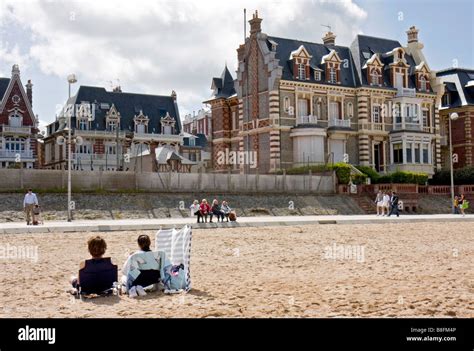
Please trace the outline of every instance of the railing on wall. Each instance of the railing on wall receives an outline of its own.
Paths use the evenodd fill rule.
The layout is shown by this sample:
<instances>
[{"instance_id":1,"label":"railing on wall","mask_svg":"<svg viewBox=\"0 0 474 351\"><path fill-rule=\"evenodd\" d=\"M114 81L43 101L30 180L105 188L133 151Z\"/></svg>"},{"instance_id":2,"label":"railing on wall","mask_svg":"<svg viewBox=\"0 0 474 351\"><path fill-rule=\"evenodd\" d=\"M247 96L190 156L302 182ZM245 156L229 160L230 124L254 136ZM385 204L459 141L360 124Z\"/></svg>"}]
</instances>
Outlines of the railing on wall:
<instances>
[{"instance_id":1,"label":"railing on wall","mask_svg":"<svg viewBox=\"0 0 474 351\"><path fill-rule=\"evenodd\" d=\"M451 195L451 187L447 186L431 185L425 186L414 184L374 184L368 185L364 184L362 185L357 185L357 194L368 194L372 195L376 194L379 190L383 192L392 191L402 194L417 194L444 195ZM456 185L453 191L457 194L474 195L474 185ZM338 194L350 194L351 190L349 185L340 184L338 187Z\"/></svg>"}]
</instances>

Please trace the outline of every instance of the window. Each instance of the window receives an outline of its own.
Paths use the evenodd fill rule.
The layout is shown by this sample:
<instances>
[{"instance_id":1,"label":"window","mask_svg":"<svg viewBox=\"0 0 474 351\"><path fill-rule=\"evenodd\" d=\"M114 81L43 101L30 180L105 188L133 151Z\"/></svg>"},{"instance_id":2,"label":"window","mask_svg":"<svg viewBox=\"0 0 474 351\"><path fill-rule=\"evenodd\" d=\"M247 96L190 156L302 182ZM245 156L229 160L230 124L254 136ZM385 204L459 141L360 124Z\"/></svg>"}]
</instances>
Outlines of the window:
<instances>
[{"instance_id":1,"label":"window","mask_svg":"<svg viewBox=\"0 0 474 351\"><path fill-rule=\"evenodd\" d=\"M319 70L315 70L314 75L316 81L320 81L321 79L321 72Z\"/></svg>"},{"instance_id":2,"label":"window","mask_svg":"<svg viewBox=\"0 0 474 351\"><path fill-rule=\"evenodd\" d=\"M112 131L116 131L117 121L113 120L109 120L111 121L108 121L108 130L114 132Z\"/></svg>"},{"instance_id":3,"label":"window","mask_svg":"<svg viewBox=\"0 0 474 351\"><path fill-rule=\"evenodd\" d=\"M9 125L12 127L21 127L22 125L22 116L16 111L9 116Z\"/></svg>"},{"instance_id":4,"label":"window","mask_svg":"<svg viewBox=\"0 0 474 351\"><path fill-rule=\"evenodd\" d=\"M305 65L301 63L302 64L298 64L298 76L300 80L305 80L306 78L306 67Z\"/></svg>"},{"instance_id":5,"label":"window","mask_svg":"<svg viewBox=\"0 0 474 351\"><path fill-rule=\"evenodd\" d=\"M89 154L91 153L91 149L90 145L86 144L82 144L84 145L78 145L76 146L77 150L77 153L82 154Z\"/></svg>"},{"instance_id":6,"label":"window","mask_svg":"<svg viewBox=\"0 0 474 351\"><path fill-rule=\"evenodd\" d=\"M412 144L410 143L408 143L406 147L406 153L407 163L411 163L413 162L412 157Z\"/></svg>"},{"instance_id":7,"label":"window","mask_svg":"<svg viewBox=\"0 0 474 351\"><path fill-rule=\"evenodd\" d=\"M449 93L445 93L442 97L442 106L449 106L450 104L450 95Z\"/></svg>"},{"instance_id":8,"label":"window","mask_svg":"<svg viewBox=\"0 0 474 351\"><path fill-rule=\"evenodd\" d=\"M416 143L418 144L415 144L415 163L420 163L420 144Z\"/></svg>"},{"instance_id":9,"label":"window","mask_svg":"<svg viewBox=\"0 0 474 351\"><path fill-rule=\"evenodd\" d=\"M397 164L403 163L403 153L402 144L400 143L395 143L397 144L393 144L393 157L394 163L399 163Z\"/></svg>"},{"instance_id":10,"label":"window","mask_svg":"<svg viewBox=\"0 0 474 351\"><path fill-rule=\"evenodd\" d=\"M428 149L429 145L427 144L422 144L422 157L423 155L422 163L429 163L428 156Z\"/></svg>"},{"instance_id":11,"label":"window","mask_svg":"<svg viewBox=\"0 0 474 351\"><path fill-rule=\"evenodd\" d=\"M395 88L400 89L404 87L404 74L402 73L396 72L395 75Z\"/></svg>"},{"instance_id":12,"label":"window","mask_svg":"<svg viewBox=\"0 0 474 351\"><path fill-rule=\"evenodd\" d=\"M298 102L298 115L299 117L308 116L308 100L304 99L299 99Z\"/></svg>"},{"instance_id":13,"label":"window","mask_svg":"<svg viewBox=\"0 0 474 351\"><path fill-rule=\"evenodd\" d=\"M423 91L427 91L427 82L425 76L421 76L420 79L420 90Z\"/></svg>"},{"instance_id":14,"label":"window","mask_svg":"<svg viewBox=\"0 0 474 351\"><path fill-rule=\"evenodd\" d=\"M168 135L172 134L172 126L168 125L165 125L163 128L163 134L167 134Z\"/></svg>"},{"instance_id":15,"label":"window","mask_svg":"<svg viewBox=\"0 0 474 351\"><path fill-rule=\"evenodd\" d=\"M116 155L116 145L108 145L106 148L106 153L109 155Z\"/></svg>"},{"instance_id":16,"label":"window","mask_svg":"<svg viewBox=\"0 0 474 351\"><path fill-rule=\"evenodd\" d=\"M422 112L422 119L423 127L428 127L429 125L429 109L424 108Z\"/></svg>"},{"instance_id":17,"label":"window","mask_svg":"<svg viewBox=\"0 0 474 351\"><path fill-rule=\"evenodd\" d=\"M79 130L88 130L88 120L86 119L79 119Z\"/></svg>"},{"instance_id":18,"label":"window","mask_svg":"<svg viewBox=\"0 0 474 351\"><path fill-rule=\"evenodd\" d=\"M339 103L337 102L331 102L329 106L330 110L329 111L329 115L331 119L336 119L340 117L339 114Z\"/></svg>"},{"instance_id":19,"label":"window","mask_svg":"<svg viewBox=\"0 0 474 351\"><path fill-rule=\"evenodd\" d=\"M5 148L7 151L14 152L20 152L25 151L25 139L21 138L11 137L6 137L5 140Z\"/></svg>"},{"instance_id":20,"label":"window","mask_svg":"<svg viewBox=\"0 0 474 351\"><path fill-rule=\"evenodd\" d=\"M146 126L143 124L137 124L136 127L136 132L139 133L146 133Z\"/></svg>"},{"instance_id":21,"label":"window","mask_svg":"<svg viewBox=\"0 0 474 351\"><path fill-rule=\"evenodd\" d=\"M195 138L189 138L189 146L194 147L195 145Z\"/></svg>"},{"instance_id":22,"label":"window","mask_svg":"<svg viewBox=\"0 0 474 351\"><path fill-rule=\"evenodd\" d=\"M380 107L379 105L375 105L373 106L372 107L372 115L373 123L382 123L382 120L380 112Z\"/></svg>"},{"instance_id":23,"label":"window","mask_svg":"<svg viewBox=\"0 0 474 351\"><path fill-rule=\"evenodd\" d=\"M334 84L337 83L337 76L336 69L333 67L332 66L329 70L329 82Z\"/></svg>"},{"instance_id":24,"label":"window","mask_svg":"<svg viewBox=\"0 0 474 351\"><path fill-rule=\"evenodd\" d=\"M323 115L322 117L322 110L321 103L319 100L316 105L316 116L318 119L322 119Z\"/></svg>"},{"instance_id":25,"label":"window","mask_svg":"<svg viewBox=\"0 0 474 351\"><path fill-rule=\"evenodd\" d=\"M374 68L374 69L371 70L371 75L370 73L371 81L371 85L380 85L381 83L381 76L379 72L379 70Z\"/></svg>"}]
</instances>

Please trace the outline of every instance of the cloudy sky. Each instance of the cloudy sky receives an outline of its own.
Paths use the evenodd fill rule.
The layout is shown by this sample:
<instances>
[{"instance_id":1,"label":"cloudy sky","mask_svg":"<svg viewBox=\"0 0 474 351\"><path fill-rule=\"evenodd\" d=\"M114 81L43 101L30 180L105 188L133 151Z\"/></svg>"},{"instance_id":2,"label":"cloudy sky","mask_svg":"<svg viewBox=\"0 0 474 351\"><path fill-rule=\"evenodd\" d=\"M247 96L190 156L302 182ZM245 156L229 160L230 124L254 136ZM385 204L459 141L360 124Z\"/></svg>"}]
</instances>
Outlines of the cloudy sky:
<instances>
[{"instance_id":1,"label":"cloudy sky","mask_svg":"<svg viewBox=\"0 0 474 351\"><path fill-rule=\"evenodd\" d=\"M420 39L425 45L425 54L432 69L441 69L455 65L474 68L474 6L472 0L407 0L393 1L371 0L259 0L226 2L221 0L126 0L47 1L11 0L0 0L0 77L10 77L12 64L19 63L23 83L32 78L34 86L33 107L43 126L55 119L55 113L67 97L67 75L75 72L79 81L73 89L73 94L80 84L102 86L108 89L120 83L123 91L167 95L174 89L177 93L181 116L201 108L201 102L210 96L210 84L212 76L219 76L226 62L234 73L236 64L236 49L243 40L243 9L247 8L248 17L257 8L262 19L263 31L271 35L320 42L326 28L321 25L330 25L337 36L336 44L349 46L357 33L396 39L406 45L406 30L414 23L420 30Z\"/></svg>"}]
</instances>

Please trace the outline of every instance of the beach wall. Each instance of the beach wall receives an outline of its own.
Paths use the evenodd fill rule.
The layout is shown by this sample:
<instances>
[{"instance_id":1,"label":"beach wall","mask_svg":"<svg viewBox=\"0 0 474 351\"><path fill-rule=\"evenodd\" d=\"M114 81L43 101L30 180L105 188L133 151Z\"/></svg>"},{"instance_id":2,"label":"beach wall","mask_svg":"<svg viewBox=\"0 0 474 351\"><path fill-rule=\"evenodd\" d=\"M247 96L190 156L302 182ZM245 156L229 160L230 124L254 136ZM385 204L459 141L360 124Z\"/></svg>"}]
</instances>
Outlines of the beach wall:
<instances>
[{"instance_id":1,"label":"beach wall","mask_svg":"<svg viewBox=\"0 0 474 351\"><path fill-rule=\"evenodd\" d=\"M85 171L71 171L72 189L83 190L103 190L118 191L123 190L151 192L202 191L213 191L229 193L294 193L331 194L335 193L336 179L333 172L323 175L264 175L254 174L250 175L203 173L188 173L116 172ZM30 188L38 190L59 189L67 189L68 173L63 170L2 169L0 170L0 191L13 191Z\"/></svg>"}]
</instances>

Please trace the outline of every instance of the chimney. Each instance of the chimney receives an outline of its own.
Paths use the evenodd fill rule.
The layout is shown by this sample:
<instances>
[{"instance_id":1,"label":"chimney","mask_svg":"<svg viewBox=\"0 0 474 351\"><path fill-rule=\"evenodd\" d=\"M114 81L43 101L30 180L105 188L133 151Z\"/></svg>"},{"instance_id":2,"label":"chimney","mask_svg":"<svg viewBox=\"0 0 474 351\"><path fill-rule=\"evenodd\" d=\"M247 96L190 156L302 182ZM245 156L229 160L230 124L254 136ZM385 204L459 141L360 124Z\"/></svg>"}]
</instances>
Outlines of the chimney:
<instances>
[{"instance_id":1,"label":"chimney","mask_svg":"<svg viewBox=\"0 0 474 351\"><path fill-rule=\"evenodd\" d=\"M173 89L171 95L171 96L175 102L177 99L177 95L175 91Z\"/></svg>"},{"instance_id":2,"label":"chimney","mask_svg":"<svg viewBox=\"0 0 474 351\"><path fill-rule=\"evenodd\" d=\"M119 85L117 86L115 86L112 91L115 93L122 93L121 86Z\"/></svg>"},{"instance_id":3,"label":"chimney","mask_svg":"<svg viewBox=\"0 0 474 351\"><path fill-rule=\"evenodd\" d=\"M32 89L33 85L30 80L29 79L26 85L25 84L27 97L29 101L31 106L32 106Z\"/></svg>"},{"instance_id":4,"label":"chimney","mask_svg":"<svg viewBox=\"0 0 474 351\"><path fill-rule=\"evenodd\" d=\"M254 13L251 20L249 20L250 28L250 34L253 35L261 32L261 25L262 19L258 17L258 11L254 11L256 12Z\"/></svg>"},{"instance_id":5,"label":"chimney","mask_svg":"<svg viewBox=\"0 0 474 351\"><path fill-rule=\"evenodd\" d=\"M419 30L414 26L411 26L407 32L406 30L407 35L408 43L417 42L418 42L418 34Z\"/></svg>"},{"instance_id":6,"label":"chimney","mask_svg":"<svg viewBox=\"0 0 474 351\"><path fill-rule=\"evenodd\" d=\"M330 46L334 46L335 44L335 40L336 36L333 32L329 31L328 31L322 39L324 44L325 45Z\"/></svg>"}]
</instances>

